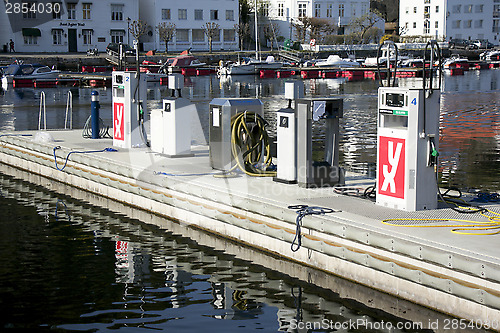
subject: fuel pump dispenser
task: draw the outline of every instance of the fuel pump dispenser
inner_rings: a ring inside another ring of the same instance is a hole
[[[209,109],[209,139],[210,161],[210,166],[214,169],[226,171],[232,169],[235,164],[232,151],[232,119],[236,114],[245,112],[254,114],[263,117],[263,104],[259,99],[237,98],[215,98],[210,102]]]
[[[301,81],[290,81],[285,83],[285,97],[288,101],[288,107],[277,111],[277,154],[278,164],[277,175],[273,180],[277,182],[292,184],[297,184],[297,151],[296,128],[296,117],[294,108],[292,108],[292,102],[304,97],[304,83]]]
[[[380,87],[378,93],[377,161],[377,182],[376,204],[387,207],[409,211],[413,211],[437,208],[437,196],[438,192],[435,171],[437,156],[439,135],[440,89],[434,89],[432,81],[433,80],[435,56],[440,60],[440,53],[439,46],[434,40],[426,45],[424,59],[424,76],[422,89],[396,87],[393,80],[393,86]],[[429,45],[430,50],[429,77],[426,73],[426,56]],[[441,65],[439,67],[439,86],[441,81]]]
[[[168,87],[172,92],[172,97],[163,100],[162,109],[155,109],[151,111],[151,147],[152,151],[167,155],[167,157],[186,157],[195,156],[191,152],[191,146],[192,134],[191,127],[195,106],[188,100],[181,97],[181,90],[184,85],[184,77],[180,74],[172,74],[168,76]]]
[[[344,172],[339,166],[339,119],[343,117],[343,99],[339,98],[316,98],[312,99],[297,99],[295,106],[297,133],[297,179],[299,186],[308,188],[313,187],[321,187],[339,185],[344,184]],[[324,121],[324,146],[323,157],[320,152],[313,152],[312,124],[317,121]]]
[[[147,115],[146,90],[146,77],[135,72],[114,71],[112,74],[112,80],[113,128],[113,146],[123,148],[128,148],[137,147],[147,143],[147,139],[143,124],[146,120]]]

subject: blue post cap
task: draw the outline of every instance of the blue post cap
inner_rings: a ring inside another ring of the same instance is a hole
[[[91,100],[94,101],[99,101],[99,95],[98,91],[93,90],[91,93]]]

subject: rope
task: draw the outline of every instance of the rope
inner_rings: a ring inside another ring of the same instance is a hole
[[[287,208],[296,210],[297,215],[296,220],[296,233],[291,245],[291,251],[294,252],[298,251],[301,246],[301,237],[302,220],[305,216],[310,215],[323,215],[327,213],[331,213],[335,211],[329,208],[310,206],[304,205],[292,205]]]
[[[58,163],[56,154],[56,150],[61,149],[60,145],[53,148],[53,153],[55,164],[56,169],[60,171],[64,170],[68,162],[69,158],[72,154],[85,154],[90,153],[109,152],[116,152],[117,150],[113,148],[105,148],[101,150],[85,151],[73,151],[69,152],[65,159],[65,161],[63,167],[61,168],[58,167]]]

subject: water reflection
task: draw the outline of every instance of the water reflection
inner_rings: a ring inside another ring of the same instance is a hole
[[[445,75],[442,86],[440,154],[443,185],[464,184],[468,187],[479,187],[492,190],[500,189],[499,179],[500,167],[498,163],[499,147],[499,109],[500,91],[498,85],[500,78],[500,69],[469,71],[460,76]],[[378,81],[372,80],[350,82],[340,79],[314,79],[304,80],[306,96],[344,97],[344,117],[341,121],[341,162],[345,168],[360,172],[372,172],[376,158],[376,118]],[[197,141],[204,142],[208,139],[209,113],[208,104],[215,97],[258,97],[264,102],[265,117],[269,124],[270,135],[274,135],[276,126],[275,111],[287,106],[287,102],[283,97],[285,79],[261,79],[256,76],[242,76],[219,78],[215,76],[185,77],[185,86],[181,94],[196,104],[203,134]],[[32,88],[8,89],[0,99],[0,131],[37,129],[40,91]],[[48,128],[64,128],[64,117],[67,91],[71,90],[74,97],[74,128],[82,128],[90,114],[90,94],[91,88],[46,88]],[[164,87],[157,84],[148,87],[148,109],[158,108],[163,98],[170,96],[170,92]],[[107,125],[111,124],[111,95],[109,89],[100,88],[101,117]],[[421,78],[405,78],[398,81],[401,87],[421,87]],[[321,147],[323,130],[319,125],[314,128],[314,140]]]
[[[169,330],[175,332],[245,332],[258,330],[268,332],[334,331],[334,329],[296,330],[296,323],[357,323],[352,331],[387,331],[368,329],[369,325],[384,322],[412,324],[409,320],[422,323],[438,319],[442,321],[446,316],[321,272],[257,252],[230,242],[166,220],[147,212],[136,211],[131,208],[32,174],[2,166],[0,170],[0,204],[7,209],[0,217],[0,282],[1,312],[0,327],[37,330],[45,328],[86,331],[103,331],[119,329]],[[43,185],[39,186],[16,179],[6,173]],[[104,204],[103,208],[92,206],[94,202]],[[403,331],[392,328],[391,332]]]

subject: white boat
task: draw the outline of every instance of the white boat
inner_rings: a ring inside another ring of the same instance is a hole
[[[379,65],[386,65],[387,61],[387,58],[389,58],[390,63],[393,64],[396,62],[396,57],[395,52],[394,50],[390,50],[389,55],[388,57],[388,50],[386,49],[382,49],[382,55],[379,57],[367,57],[364,62],[364,66],[367,67],[377,67],[377,59]],[[411,59],[407,56],[403,55],[398,55],[397,61],[400,63],[406,60]]]
[[[60,70],[53,70],[47,66],[42,65],[38,64],[11,64],[3,71],[2,82],[3,87],[13,83],[13,79],[42,79],[59,78]]]
[[[491,51],[487,51],[480,54],[480,60],[485,61],[496,61],[500,60],[500,50],[489,50]]]
[[[219,75],[240,75],[257,74],[260,70],[273,69],[278,69],[284,66],[282,62],[275,61],[273,56],[268,56],[266,60],[261,60],[250,58],[243,58],[243,61],[239,61],[235,63],[228,63],[220,62],[218,70]]]
[[[260,58],[258,40],[258,27],[257,16],[259,15],[254,15],[255,22],[254,26],[255,30],[255,58],[243,58],[242,62],[239,61],[235,63],[226,63],[222,61],[219,64],[218,74],[221,76],[226,75],[241,75],[256,74],[260,72],[260,70],[273,69],[278,69],[283,66],[283,62],[279,62],[275,60],[273,56],[268,56],[266,60],[261,60]],[[254,0],[254,8],[257,8],[257,0]]]
[[[469,62],[468,58],[457,56],[459,55],[452,55],[451,57],[444,60],[443,64],[443,68],[445,69],[449,69],[454,68],[458,66],[461,66],[468,67],[469,63]]]
[[[419,67],[419,68],[424,66],[424,59],[420,58],[408,58],[410,59],[406,59],[399,62],[399,67],[407,68],[410,67]]]
[[[328,67],[349,68],[360,67],[361,65],[360,63],[354,60],[350,59],[344,59],[337,55],[331,55],[325,60],[319,60],[315,62],[314,66],[317,67]]]

